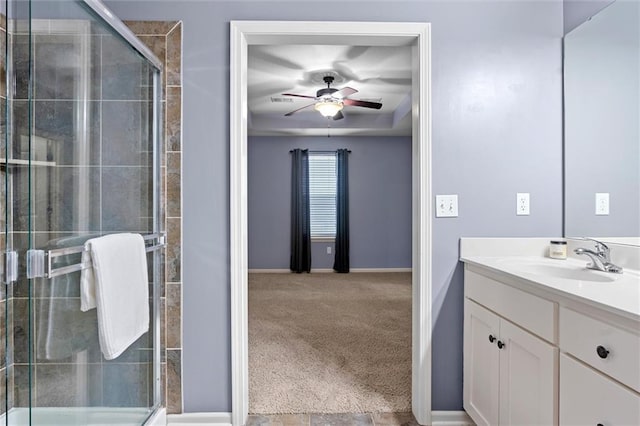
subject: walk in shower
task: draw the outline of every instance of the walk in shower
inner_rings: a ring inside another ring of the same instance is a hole
[[[98,0],[2,0],[0,35],[2,62],[0,69],[0,197],[1,243],[0,330],[0,420],[6,425],[143,425],[161,405],[159,329],[159,297],[163,284],[161,253],[164,240],[161,220],[159,183],[161,79],[161,63]],[[80,311],[80,275],[83,244],[89,238],[118,232],[135,232],[145,236],[149,281],[150,329],[117,358],[106,361],[100,350],[96,310]]]

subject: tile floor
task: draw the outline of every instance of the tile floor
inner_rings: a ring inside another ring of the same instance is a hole
[[[412,413],[355,413],[333,414],[295,414],[273,415],[250,415],[246,426],[419,426]]]

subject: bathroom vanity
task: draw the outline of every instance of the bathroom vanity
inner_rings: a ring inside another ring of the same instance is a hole
[[[585,269],[587,261],[573,257],[566,260],[549,259],[546,254],[549,239],[461,239],[461,260],[465,263],[464,314],[464,408],[478,425],[640,425],[640,277],[633,259],[640,253],[636,246],[619,255],[626,268],[621,275]],[[577,245],[589,245],[589,242],[570,242],[570,253]]]

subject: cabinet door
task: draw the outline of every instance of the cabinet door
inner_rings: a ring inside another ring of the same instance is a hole
[[[640,396],[619,384],[564,354],[560,355],[560,424],[569,426],[586,425],[614,425],[627,426],[640,424]]]
[[[477,425],[497,425],[499,412],[498,400],[499,372],[499,352],[496,345],[500,321],[497,316],[468,299],[465,299],[464,334],[464,368],[463,401],[464,408]]]
[[[558,349],[503,319],[500,324],[500,341],[504,346],[499,350],[500,356],[500,424],[507,425],[557,425],[557,383]]]

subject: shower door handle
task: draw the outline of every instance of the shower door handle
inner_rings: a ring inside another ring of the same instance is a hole
[[[18,254],[15,250],[6,252],[5,265],[5,283],[9,284],[16,281],[18,277]]]
[[[45,254],[44,250],[38,250],[32,249],[27,251],[27,278],[30,279],[34,278],[45,277]]]

